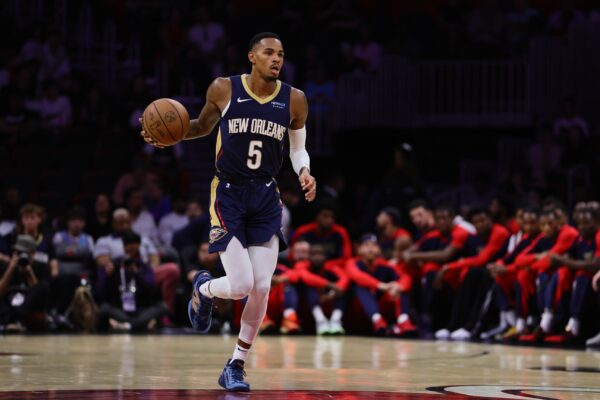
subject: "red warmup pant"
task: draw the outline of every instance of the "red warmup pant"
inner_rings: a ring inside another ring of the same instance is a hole
[[[170,312],[174,315],[175,313],[175,303],[176,291],[180,278],[180,270],[177,264],[173,263],[168,263],[160,265],[154,269],[155,278],[158,286],[161,292],[161,297],[166,304]]]
[[[509,305],[514,308],[515,303],[514,288],[517,278],[519,271],[513,269],[501,274],[495,275],[495,282],[504,294],[505,295]]]
[[[529,300],[538,293],[538,304],[540,313],[545,308],[555,309],[564,296],[570,294],[575,277],[575,273],[567,267],[562,266],[555,270],[546,270],[538,272],[530,269],[520,270],[517,275],[517,281],[521,289],[520,301],[521,309],[520,317],[526,317],[529,313]],[[537,281],[543,273],[547,277],[545,287],[537,287]],[[556,274],[556,287],[549,286],[550,279]],[[586,274],[582,271],[578,271],[577,276],[581,273]],[[553,290],[553,293],[548,293],[549,290]]]

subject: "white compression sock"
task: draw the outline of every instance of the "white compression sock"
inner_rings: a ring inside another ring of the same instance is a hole
[[[284,310],[283,315],[285,319],[291,315],[295,314],[296,312],[295,310],[291,308],[288,308]]]
[[[225,250],[219,254],[227,276],[211,280],[200,286],[200,294],[211,298],[216,297],[226,299],[241,299],[247,296],[250,292],[254,284],[254,278],[249,253],[247,249],[245,249],[237,238],[233,237]]]
[[[313,315],[316,322],[318,323],[323,321],[327,319],[326,318],[323,312],[321,307],[317,305],[312,310]]]
[[[239,338],[246,343],[253,343],[266,312],[272,276],[276,267],[279,248],[279,239],[275,234],[269,241],[260,245],[253,245],[248,248],[248,252],[251,263],[254,279],[253,288],[249,295],[241,317],[241,324]]]
[[[240,346],[239,344],[236,344],[231,360],[239,359],[238,360],[246,361],[246,360],[249,350]]]
[[[372,319],[371,317],[373,323],[374,323],[378,320],[382,318],[381,314],[379,313],[375,313],[374,315],[373,313]]]

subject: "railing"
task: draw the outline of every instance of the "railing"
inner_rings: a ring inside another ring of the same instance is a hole
[[[337,120],[340,128],[383,125],[395,127],[432,126],[521,126],[530,122],[530,109],[529,70],[527,62],[520,60],[468,61],[433,61],[410,63],[400,57],[387,58],[381,71],[372,74],[345,76],[339,80]]]

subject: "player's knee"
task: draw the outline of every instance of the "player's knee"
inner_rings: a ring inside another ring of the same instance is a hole
[[[268,295],[270,291],[270,283],[256,283],[254,287],[253,292],[258,296],[264,297],[268,296]]]
[[[249,295],[253,288],[253,282],[250,280],[236,280],[234,281],[230,280],[230,295],[232,299],[241,299]]]

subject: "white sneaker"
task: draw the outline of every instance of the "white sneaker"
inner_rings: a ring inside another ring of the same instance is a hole
[[[550,332],[552,328],[553,318],[553,313],[548,310],[547,310],[543,312],[540,323],[540,326],[544,332],[544,333],[548,333]]]
[[[591,338],[586,341],[586,346],[600,346],[600,333],[597,334],[597,335]]]
[[[343,335],[345,334],[345,330],[342,325],[340,321],[336,321],[332,320],[329,324],[329,329],[328,333],[334,335]]]
[[[441,329],[437,331],[436,330],[434,337],[438,340],[445,340],[449,339],[450,335],[450,331],[447,329]]]
[[[320,336],[328,334],[330,330],[330,324],[328,320],[325,320],[317,322],[316,327],[316,334]]]
[[[471,336],[471,333],[467,330],[463,328],[461,328],[456,330],[451,333],[450,338],[453,340],[461,341],[470,340]]]

